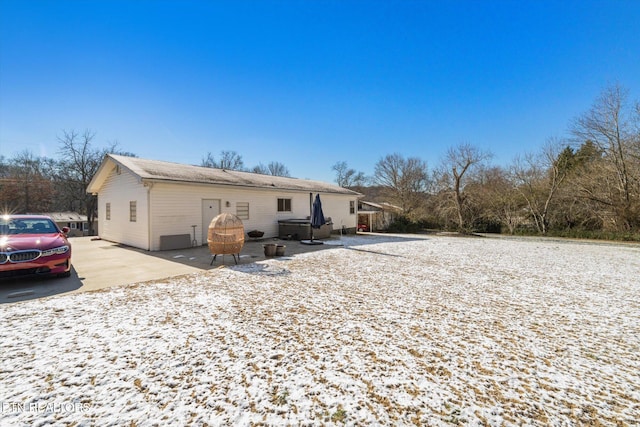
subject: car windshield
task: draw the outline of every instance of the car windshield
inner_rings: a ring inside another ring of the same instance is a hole
[[[46,218],[11,218],[7,219],[0,217],[0,235],[36,234],[58,233],[58,227],[50,220]]]

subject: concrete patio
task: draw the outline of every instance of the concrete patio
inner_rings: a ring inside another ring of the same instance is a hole
[[[150,252],[90,237],[71,238],[72,250],[72,275],[67,278],[32,277],[0,280],[0,304],[40,298],[64,293],[92,291],[111,287],[172,277],[218,268],[235,265],[235,261],[232,255],[220,255],[212,262],[212,256],[207,246],[165,251]],[[341,247],[340,235],[321,240],[325,243],[321,245],[306,245],[297,241],[274,238],[254,239],[247,239],[237,260],[238,264],[246,264],[270,258],[265,256],[263,245],[270,243],[286,246],[284,257],[291,257],[301,253]]]

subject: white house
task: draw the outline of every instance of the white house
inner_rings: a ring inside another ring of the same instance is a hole
[[[320,194],[325,217],[331,217],[334,229],[352,232],[356,230],[358,193],[341,187],[323,182],[188,165],[109,154],[104,159],[99,169],[88,186],[87,192],[98,195],[98,217],[100,224],[100,238],[152,251],[167,249],[176,244],[176,237],[184,243],[185,234],[189,236],[189,246],[206,244],[208,227],[212,219],[220,213],[227,212],[237,215],[243,222],[246,232],[255,229],[265,232],[264,237],[278,236],[279,220],[308,217],[310,213],[310,194]]]

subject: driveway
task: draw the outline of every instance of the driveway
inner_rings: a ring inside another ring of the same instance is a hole
[[[154,252],[145,251],[90,237],[70,238],[73,250],[72,259],[72,275],[67,278],[50,278],[44,277],[9,279],[0,279],[0,304],[40,298],[64,293],[90,291],[116,286],[160,279],[188,274],[235,264],[234,257],[230,255],[223,256],[219,255],[211,266],[212,257],[207,246],[177,250]],[[284,256],[291,256],[299,253],[333,248],[340,245],[339,236],[325,240],[325,245],[304,245],[297,241],[285,241],[277,239],[246,240],[238,261],[240,263],[251,263],[265,258],[263,247],[264,243],[275,243],[286,246]]]

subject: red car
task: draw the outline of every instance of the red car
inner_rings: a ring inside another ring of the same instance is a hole
[[[61,231],[50,217],[38,215],[0,215],[0,278],[23,275],[57,275],[63,277],[69,277],[71,269],[71,246],[65,234],[70,230],[65,226]]]
[[[368,232],[369,230],[369,226],[365,224],[358,224],[357,229],[357,231],[362,232]]]

